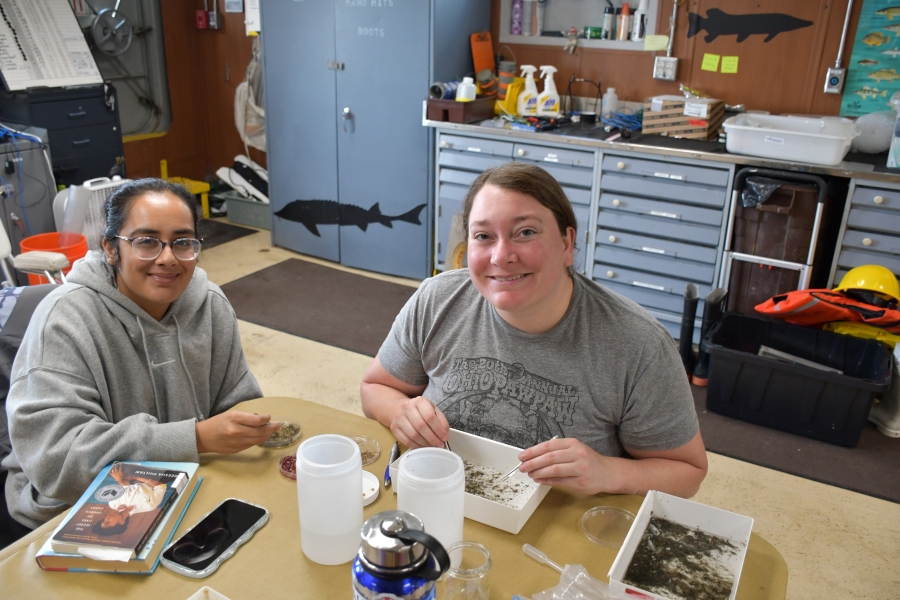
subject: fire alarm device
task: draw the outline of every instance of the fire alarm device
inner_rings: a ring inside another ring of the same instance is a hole
[[[208,16],[208,11],[201,9],[195,10],[195,21],[197,29],[209,29]]]

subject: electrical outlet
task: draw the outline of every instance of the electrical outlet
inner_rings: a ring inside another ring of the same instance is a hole
[[[208,29],[221,29],[222,25],[222,19],[220,14],[217,9],[213,9],[215,10],[208,11]]]
[[[670,57],[657,56],[654,61],[653,78],[662,80],[675,81],[677,77],[678,58]]]
[[[844,82],[846,71],[844,68],[837,68],[833,67],[828,69],[824,90],[825,93],[834,94],[841,94]]]

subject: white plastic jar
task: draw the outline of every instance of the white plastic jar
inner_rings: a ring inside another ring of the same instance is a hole
[[[402,456],[399,462],[397,480],[397,510],[413,513],[423,521],[425,532],[435,537],[446,549],[463,538],[465,479],[465,470],[463,461],[458,455],[447,450],[438,448],[422,448],[409,451]]]

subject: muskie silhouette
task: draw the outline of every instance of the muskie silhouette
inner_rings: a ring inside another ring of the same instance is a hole
[[[780,33],[791,31],[810,26],[812,22],[784,14],[777,13],[730,15],[718,9],[712,8],[707,10],[707,14],[705,18],[697,13],[689,13],[689,30],[687,34],[688,39],[701,31],[705,31],[709,34],[704,38],[707,43],[711,42],[719,36],[730,35],[737,35],[737,43],[744,42],[750,35],[761,34],[768,34],[763,42],[769,42]]]
[[[369,224],[378,223],[392,229],[392,221],[401,221],[421,226],[419,215],[426,204],[422,204],[403,214],[396,216],[383,215],[377,202],[368,210],[360,207],[328,200],[296,200],[287,204],[284,208],[275,213],[278,217],[303,224],[314,235],[321,237],[316,225],[355,225],[365,232]]]

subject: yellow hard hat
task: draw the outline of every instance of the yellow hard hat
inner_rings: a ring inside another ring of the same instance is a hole
[[[880,265],[862,265],[848,271],[834,291],[859,290],[866,290],[885,295],[900,302],[900,286],[897,279],[889,269]]]

